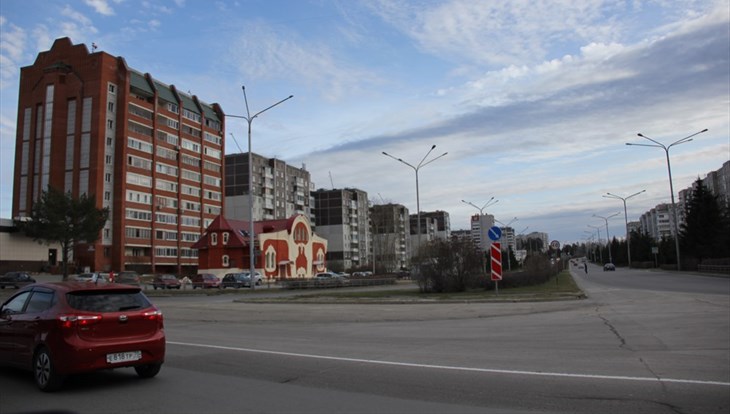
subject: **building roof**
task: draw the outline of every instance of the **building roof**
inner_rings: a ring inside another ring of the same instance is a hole
[[[209,245],[208,239],[211,232],[228,231],[233,235],[232,239],[229,238],[228,247],[239,247],[248,246],[249,242],[249,234],[250,224],[248,221],[234,220],[229,220],[220,215],[211,222],[202,237],[191,247],[197,249],[206,249]],[[259,221],[254,223],[254,228],[255,234],[270,233],[285,230],[290,233],[292,232],[292,227],[295,220],[299,215],[295,215],[287,219]]]

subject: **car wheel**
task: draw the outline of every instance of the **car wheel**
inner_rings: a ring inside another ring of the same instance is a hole
[[[43,391],[48,392],[58,389],[62,384],[64,377],[56,372],[49,351],[45,348],[40,348],[35,354],[33,360],[33,372],[35,381],[38,388]]]
[[[260,286],[262,282],[260,281],[262,280],[257,280],[256,282],[256,286]]]
[[[150,364],[146,365],[136,366],[134,368],[138,376],[142,378],[151,378],[157,375],[161,369],[162,363],[156,363],[154,364]]]

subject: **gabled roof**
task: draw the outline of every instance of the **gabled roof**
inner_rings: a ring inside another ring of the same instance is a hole
[[[248,246],[249,242],[249,230],[250,226],[248,221],[234,220],[228,220],[219,214],[211,223],[201,237],[191,248],[202,249],[208,248],[209,244],[209,233],[216,232],[229,231],[232,235],[228,243],[228,247],[239,247]],[[295,215],[287,219],[271,220],[259,221],[254,223],[254,229],[256,234],[269,233],[285,230],[291,234],[293,223],[299,215]]]

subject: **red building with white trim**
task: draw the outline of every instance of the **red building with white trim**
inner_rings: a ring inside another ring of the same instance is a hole
[[[299,214],[286,219],[254,222],[255,268],[267,279],[308,278],[326,270],[327,241],[313,233],[309,220],[306,216]],[[199,240],[192,247],[198,250],[198,273],[211,273],[221,276],[227,273],[247,271],[250,263],[249,246],[249,221],[228,220],[220,214],[213,221]]]

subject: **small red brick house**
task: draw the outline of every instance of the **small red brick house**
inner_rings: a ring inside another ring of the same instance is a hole
[[[326,261],[327,241],[313,233],[309,220],[305,215],[296,215],[286,219],[254,222],[255,240],[254,244],[255,256],[255,268],[267,279],[308,278],[326,270]],[[245,271],[249,270],[249,221],[229,220],[220,215],[214,219],[201,237],[193,246],[198,252],[198,273],[214,273],[220,277],[227,273]]]

